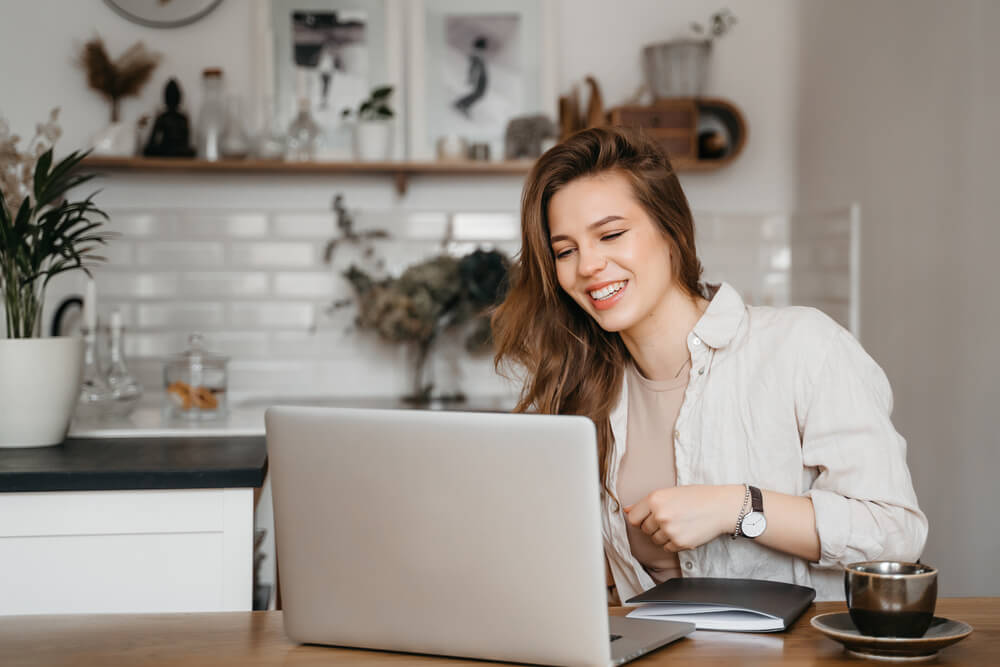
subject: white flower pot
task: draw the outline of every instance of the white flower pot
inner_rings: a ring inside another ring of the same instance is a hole
[[[93,155],[116,156],[133,156],[137,154],[137,134],[134,125],[115,121],[100,131],[91,138]]]
[[[386,161],[390,159],[390,152],[392,140],[392,121],[359,121],[355,128],[355,156],[360,161]]]
[[[0,440],[0,448],[21,447],[38,447],[59,444],[64,440],[79,396],[83,363],[84,341],[76,337],[54,337],[50,338],[0,339]]]

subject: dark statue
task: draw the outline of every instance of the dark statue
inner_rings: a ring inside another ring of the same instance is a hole
[[[146,157],[194,157],[196,151],[190,144],[190,130],[187,116],[179,110],[181,99],[181,91],[175,79],[171,78],[166,85],[164,91],[164,101],[167,109],[157,116],[143,153]]]

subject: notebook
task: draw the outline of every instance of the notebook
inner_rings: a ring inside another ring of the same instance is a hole
[[[805,610],[815,598],[815,589],[787,583],[753,579],[707,578],[671,578],[670,579],[628,600],[628,604],[642,604],[627,616],[631,618],[671,621],[686,621],[695,623],[697,630],[712,630],[758,632],[773,632],[786,630]]]

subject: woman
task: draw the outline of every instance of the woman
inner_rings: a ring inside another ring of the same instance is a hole
[[[522,247],[507,297],[493,316],[497,366],[514,365],[526,376],[518,412],[586,415],[596,423],[602,488],[603,532],[611,586],[623,601],[673,576],[738,577],[786,581],[816,588],[818,599],[843,599],[842,566],[853,561],[880,559],[916,560],[926,540],[927,520],[918,507],[905,459],[905,442],[890,422],[892,396],[885,374],[848,332],[815,308],[748,307],[730,285],[702,286],[691,211],[668,159],[652,141],[624,129],[592,128],[576,134],[543,155],[532,170],[522,196]]]

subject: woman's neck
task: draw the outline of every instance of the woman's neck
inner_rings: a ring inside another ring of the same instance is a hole
[[[666,295],[654,311],[640,323],[621,333],[622,339],[642,375],[650,380],[663,380],[675,378],[689,357],[687,338],[710,303],[701,297],[692,297],[679,288],[673,288]]]

